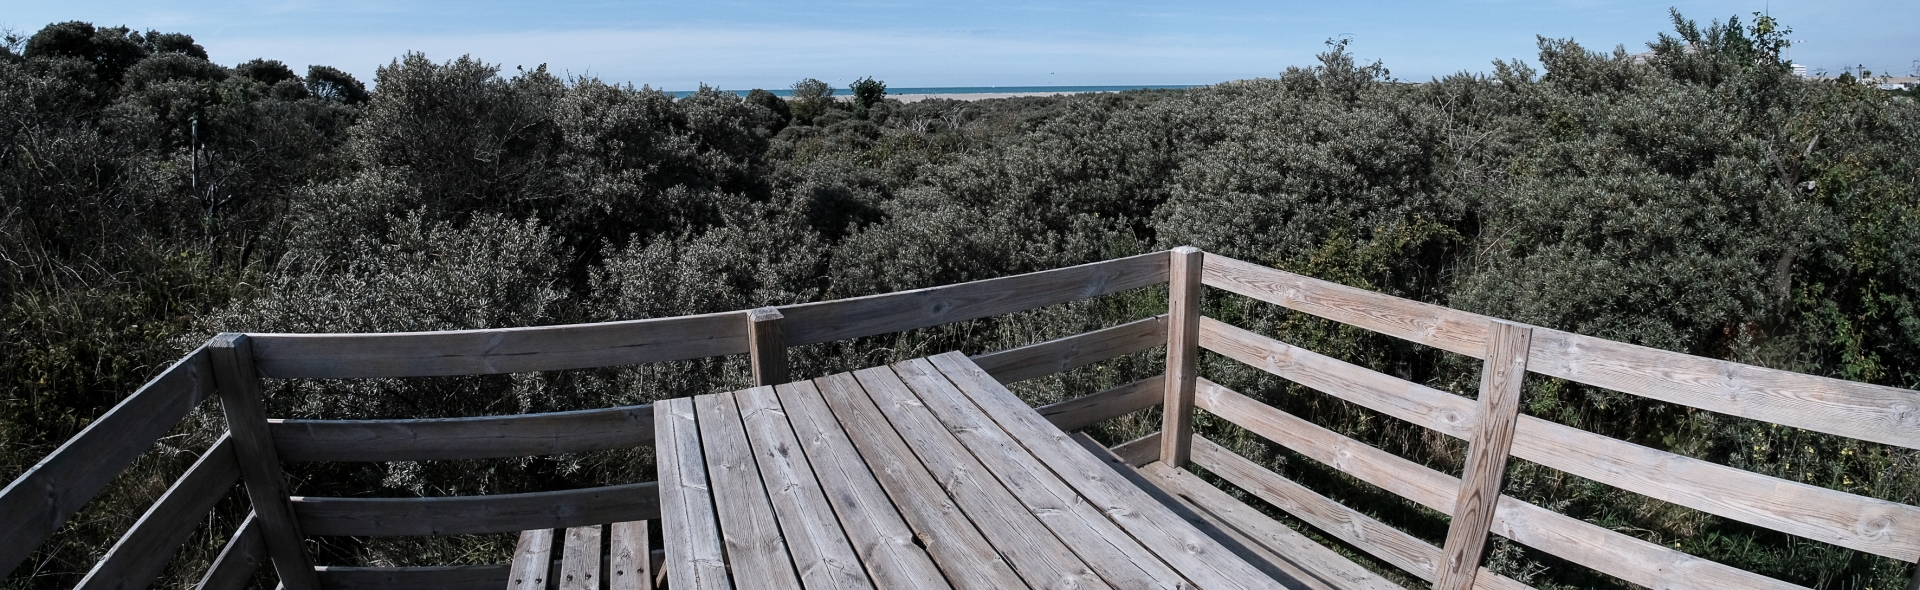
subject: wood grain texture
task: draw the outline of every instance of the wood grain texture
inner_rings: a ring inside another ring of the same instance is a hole
[[[1462,479],[1444,546],[1444,559],[1434,581],[1435,590],[1466,590],[1475,586],[1474,579],[1479,573],[1494,510],[1500,496],[1515,431],[1531,336],[1531,328],[1496,320],[1490,327],[1478,404],[1479,415],[1467,450]]]
[[[646,521],[613,522],[608,528],[609,541],[608,547],[607,590],[640,590],[654,588],[648,526]]]
[[[1885,444],[1920,449],[1920,391],[1881,386],[1765,368],[1644,347],[1536,327],[1528,370],[1554,377],[1730,415]]]
[[[1529,355],[1530,371],[1594,386],[1736,416],[1896,446],[1920,449],[1920,392],[1747,365],[1536,327]],[[1488,322],[1494,318],[1339,285],[1216,255],[1207,256],[1206,284],[1253,298],[1448,351],[1484,358]]]
[[[663,567],[666,578],[674,588],[693,588],[703,590],[723,590],[732,588],[727,572],[723,549],[694,408],[690,397],[657,401],[655,411],[658,481],[661,487],[663,549],[665,553]]]
[[[294,497],[291,504],[303,530],[312,536],[427,536],[518,532],[531,529],[578,527],[598,523],[656,519],[662,515],[657,481],[640,483],[556,491],[513,494],[416,498],[356,498]]]
[[[1442,549],[1319,494],[1304,486],[1283,477],[1202,437],[1195,442],[1195,463],[1234,485],[1331,536],[1352,545],[1385,562],[1429,582],[1436,580],[1444,555]],[[1513,590],[1529,588],[1519,582],[1476,566],[1477,575],[1472,578],[1474,588]]]
[[[729,569],[736,583],[743,588],[798,588],[800,584],[788,546],[783,537],[744,431],[733,394],[721,393],[693,397],[714,503]]]
[[[998,552],[1004,555],[1030,587],[1038,589],[1107,588],[1111,587],[1033,512],[1022,509],[1023,504],[1005,485],[938,421],[896,373],[885,366],[853,372],[864,391],[940,485]]]
[[[894,371],[947,431],[990,472],[1034,515],[1105,581],[1117,588],[1162,588],[1171,590],[1185,586],[1186,581],[1145,547],[1136,542],[1096,507],[1089,503],[995,423],[928,362],[921,358],[891,365]]]
[[[1159,460],[1160,444],[1159,440],[1161,433],[1156,431],[1108,449],[1126,464],[1137,468]]]
[[[1708,590],[1731,587],[1785,590],[1799,586],[1682,553],[1674,549],[1647,542],[1502,495],[1494,515],[1492,532],[1592,569],[1643,586],[1680,590]],[[1202,379],[1197,387],[1197,406],[1318,462],[1332,466],[1363,481],[1440,512],[1452,513],[1460,480],[1351,439]]]
[[[1210,253],[1206,256],[1204,281],[1206,285],[1313,315],[1456,353],[1484,359],[1489,317],[1386,295],[1270,268]]]
[[[204,348],[194,351],[159,374],[0,490],[0,580],[6,576],[149,447],[216,390],[209,357]]]
[[[1253,566],[1245,562],[1130,482],[1117,477],[1106,463],[1079,446],[1071,437],[1042,419],[1011,393],[958,353],[945,353],[928,359],[979,407],[1088,500],[1109,514],[1121,527],[1196,585],[1213,589],[1282,587]]]
[[[1160,283],[1166,280],[1166,253],[1154,253],[1015,276],[856,298],[780,307],[780,311],[787,317],[789,346],[799,346],[896,332],[1005,314],[1101,296]]]
[[[770,385],[735,392],[734,397],[768,495],[802,582],[807,588],[872,588],[861,561],[835,515],[834,508],[827,500],[815,472],[789,422],[789,416]]]
[[[749,326],[748,335],[751,373],[754,385],[767,386],[788,382],[788,359],[785,333],[784,316],[776,308],[759,308],[747,311]]]
[[[484,565],[407,567],[351,567],[331,566],[315,568],[321,585],[330,590],[408,590],[420,588],[430,588],[454,590],[496,590],[509,583],[509,566],[505,564]]]
[[[196,590],[240,590],[249,584],[262,561],[266,559],[265,545],[259,533],[256,516],[250,512],[241,523],[196,585]]]
[[[1519,417],[1512,452],[1516,457],[1635,493],[1758,526],[1905,561],[1920,559],[1920,508],[1763,475],[1626,442],[1530,416]],[[1202,328],[1202,346],[1228,357],[1336,397],[1464,440],[1471,435],[1470,426],[1480,412],[1473,400],[1381,374],[1209,319]]]
[[[1157,375],[1098,392],[1035,408],[1040,415],[1063,431],[1074,431],[1108,420],[1158,405],[1163,401],[1165,392],[1164,375]]]
[[[556,326],[429,332],[350,334],[252,334],[261,376],[272,378],[371,378],[492,374],[588,368],[683,360],[748,352],[746,326],[737,312],[667,318]]]
[[[1048,341],[976,356],[972,359],[1001,383],[1008,384],[1060,373],[1073,369],[1166,345],[1166,316],[1162,315]]]
[[[566,454],[653,445],[653,409],[649,404],[579,411],[448,419],[330,421],[326,420],[269,420],[269,428],[282,461],[413,461],[475,459]]]
[[[950,588],[926,550],[916,544],[913,531],[888,498],[885,491],[831,411],[816,385],[810,381],[776,386],[776,393],[824,494],[875,585],[882,588],[925,590]]]
[[[546,590],[549,586],[549,577],[551,573],[551,555],[554,547],[555,528],[540,528],[521,532],[510,565],[509,575],[506,586],[509,590]]]
[[[599,590],[601,585],[602,530],[600,525],[565,528],[564,539],[560,547],[561,555],[559,572],[556,576],[559,590]]]
[[[239,482],[240,473],[233,454],[230,436],[223,435],[163,494],[119,540],[76,587],[80,589],[144,588],[149,586],[216,504]]]
[[[1176,468],[1184,465],[1189,458],[1192,433],[1194,387],[1198,372],[1198,351],[1202,281],[1205,255],[1195,247],[1175,248],[1170,254],[1169,287],[1169,323],[1165,367],[1161,460]]]
[[[1256,545],[1250,545],[1230,528],[1222,526],[1195,510],[1191,504],[1182,501],[1145,476],[1140,470],[1128,464],[1108,449],[1084,433],[1072,433],[1071,438],[1110,468],[1115,474],[1136,486],[1162,505],[1200,530],[1283,586],[1289,588],[1321,588],[1326,586],[1316,584],[1307,573],[1287,562],[1270,562],[1268,554]]]
[[[312,563],[304,545],[304,534],[292,514],[283,473],[267,424],[259,375],[255,369],[250,339],[242,334],[225,333],[217,336],[206,345],[232,442],[233,451],[248,497],[259,520],[262,535],[277,573],[287,590],[314,590],[319,587]]]

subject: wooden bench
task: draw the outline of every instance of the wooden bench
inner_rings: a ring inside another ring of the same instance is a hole
[[[511,565],[507,588],[511,590],[537,590],[551,588],[562,590],[638,590],[655,588],[660,551],[650,549],[648,521],[627,522],[560,529],[538,529],[523,531],[520,535]]]

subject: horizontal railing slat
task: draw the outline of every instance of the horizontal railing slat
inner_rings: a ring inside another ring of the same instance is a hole
[[[975,363],[1004,385],[1064,372],[1072,369],[1165,345],[1167,340],[1166,329],[1167,316],[1163,315],[1049,341],[972,357]]]
[[[1315,492],[1230,451],[1203,437],[1195,436],[1192,460],[1221,478],[1324,532],[1431,583],[1443,557],[1441,549]],[[1523,590],[1531,587],[1490,571],[1483,567],[1475,578],[1474,587],[1501,590]]]
[[[223,434],[182,477],[177,480],[119,540],[76,587],[80,589],[141,588],[149,586],[189,537],[199,523],[240,479],[239,469],[232,450],[230,436]]]
[[[196,586],[196,590],[238,590],[247,586],[266,555],[265,543],[254,514],[249,513]]]
[[[1074,431],[1104,421],[1158,405],[1164,401],[1164,375],[1157,375],[1098,392],[1035,408],[1038,413],[1063,431]]]
[[[1021,275],[863,297],[779,307],[786,321],[788,345],[814,344],[910,330],[1028,310],[1100,296],[1166,282],[1169,261],[1167,252],[1155,252],[1131,257]]]
[[[292,504],[302,532],[311,536],[419,536],[502,533],[545,528],[562,528],[619,522],[659,519],[660,508],[656,482],[535,493],[423,498],[343,498],[293,497]]]
[[[315,572],[322,586],[330,590],[392,590],[430,588],[445,590],[495,590],[508,587],[510,580],[510,566],[506,564],[409,567],[351,567],[329,566],[316,567]]]
[[[590,410],[506,416],[445,419],[332,421],[312,420],[269,420],[269,428],[282,461],[410,461],[475,459],[566,454],[653,445],[653,413],[651,404]]]
[[[152,379],[0,491],[0,578],[2,580],[70,517],[215,390],[210,363],[204,349],[197,349]]]
[[[1204,260],[1203,284],[1298,311],[1460,354],[1484,358],[1490,318],[1441,306],[1404,299],[1266,267],[1208,252]]]
[[[1884,444],[1920,449],[1920,391],[1854,382],[1724,361],[1536,327],[1529,355],[1528,371],[1641,396],[1731,415]],[[1314,315],[1453,352],[1483,358],[1489,317],[1336,284],[1208,253],[1203,283],[1211,286]]]
[[[1528,369],[1541,374],[1715,412],[1873,442],[1920,450],[1920,391],[1868,384],[1760,367],[1661,350],[1555,330],[1535,328]]]
[[[434,332],[347,334],[250,334],[258,373],[267,378],[380,378],[493,374],[578,369],[693,359],[747,353],[746,318],[740,311],[701,315],[590,324]]]
[[[1906,561],[1920,560],[1920,508],[1781,479],[1641,446],[1534,417],[1522,416],[1517,427],[1513,451],[1516,457],[1642,495],[1773,530]],[[1201,346],[1233,359],[1328,394],[1460,439],[1466,439],[1478,409],[1472,400],[1365,369],[1204,317]]]
[[[1634,538],[1503,495],[1495,511],[1494,533],[1595,570],[1643,586],[1687,590],[1712,590],[1731,587],[1787,590],[1804,588]],[[1452,513],[1460,480],[1349,438],[1262,403],[1202,378],[1196,390],[1196,406],[1305,456],[1439,512]]]

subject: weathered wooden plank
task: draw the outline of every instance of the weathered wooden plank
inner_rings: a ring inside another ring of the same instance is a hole
[[[143,588],[149,586],[201,521],[239,480],[239,470],[233,456],[230,435],[223,435],[204,453],[198,461],[167,490],[93,567],[88,574],[76,587],[82,589],[117,588]]]
[[[894,371],[938,422],[1023,505],[1105,581],[1118,588],[1181,588],[1187,585],[1183,577],[1124,532],[1096,507],[1090,504],[995,423],[928,362],[921,358],[891,365]]]
[[[1101,296],[1165,282],[1167,265],[1166,253],[1154,253],[1014,276],[856,298],[780,307],[788,322],[788,343],[792,346],[821,343],[896,332],[999,315]]]
[[[1434,582],[1435,590],[1466,590],[1475,586],[1474,579],[1479,573],[1493,514],[1500,495],[1514,434],[1531,336],[1531,328],[1496,320],[1490,327],[1478,404],[1479,414],[1467,452],[1462,478],[1444,547],[1445,558]]]
[[[1155,500],[1264,573],[1275,581],[1288,588],[1309,588],[1317,590],[1333,590],[1330,586],[1319,582],[1313,575],[1287,560],[1279,559],[1264,547],[1250,540],[1233,528],[1224,526],[1196,510],[1191,502],[1180,499],[1146,476],[1142,472],[1084,433],[1073,433],[1072,438],[1085,449],[1112,469],[1114,473],[1135,485]],[[1165,465],[1154,462],[1161,468],[1173,470]]]
[[[561,554],[560,567],[557,579],[559,590],[599,590],[601,579],[601,547],[602,533],[600,525],[565,528],[564,541],[560,547]]]
[[[1494,533],[1634,584],[1680,590],[1706,590],[1730,587],[1790,589],[1798,586],[1696,557],[1574,519],[1503,495],[1494,513]],[[1201,378],[1197,388],[1197,406],[1316,461],[1332,466],[1365,482],[1441,512],[1452,513],[1460,480],[1343,436]]]
[[[875,405],[945,491],[1032,588],[1110,588],[1107,583],[1031,512],[1022,509],[1020,500],[943,427],[895,372],[884,366],[857,371],[853,374]]]
[[[1039,407],[1034,410],[1063,431],[1075,431],[1114,418],[1158,405],[1163,401],[1165,393],[1164,375],[1157,375],[1098,392]]]
[[[722,538],[729,568],[736,582],[743,588],[796,588],[800,586],[789,549],[782,537],[765,485],[761,479],[732,393],[699,395],[693,398]]]
[[[958,589],[1026,588],[1004,555],[998,552],[943,488],[942,484],[916,456],[898,431],[887,419],[853,374],[837,374],[813,380],[865,462],[948,580]]]
[[[1202,278],[1205,255],[1196,248],[1182,247],[1171,251],[1168,340],[1164,388],[1161,460],[1176,468],[1185,464],[1189,458],[1192,433],[1194,385],[1198,374],[1198,351]]]
[[[1442,549],[1365,515],[1275,473],[1202,437],[1195,444],[1195,463],[1234,485],[1313,526],[1423,580],[1433,582],[1445,557]],[[1529,587],[1476,565],[1477,575],[1471,579],[1475,588],[1517,590]]]
[[[330,590],[407,590],[421,588],[430,588],[456,590],[496,590],[509,583],[509,566],[505,564],[482,565],[406,567],[358,567],[324,566],[315,569],[323,588]]]
[[[751,371],[754,385],[767,386],[788,382],[788,358],[785,337],[784,316],[776,308],[759,308],[748,311],[749,328],[748,333]]]
[[[1108,449],[1126,464],[1136,468],[1159,460],[1160,444],[1159,439],[1161,435],[1160,431],[1156,431]]]
[[[260,535],[255,514],[250,513],[241,523],[196,586],[196,590],[239,590],[247,586],[266,554],[265,544]]]
[[[835,517],[833,508],[828,502],[815,475],[815,469],[806,456],[773,387],[763,386],[733,393],[735,401],[769,498],[803,584],[809,588],[872,588],[873,584],[864,573],[861,561]]]
[[[1171,494],[1202,518],[1255,553],[1256,558],[1293,577],[1302,587],[1332,590],[1404,590],[1400,587],[1243,503],[1188,472],[1155,462],[1141,469],[1152,485]],[[1202,441],[1196,440],[1196,454]]]
[[[690,397],[657,401],[654,405],[657,442],[658,479],[661,489],[663,549],[665,553],[664,571],[673,588],[694,588],[704,590],[724,590],[732,588],[729,578],[697,424],[696,414]]]
[[[1634,444],[1533,417],[1520,416],[1512,452],[1516,457],[1643,495],[1758,526],[1906,561],[1920,559],[1920,508],[1758,474]],[[1374,410],[1465,440],[1471,434],[1470,426],[1478,412],[1473,400],[1388,376],[1208,319],[1202,331],[1203,347],[1290,380]]]
[[[738,312],[576,325],[428,332],[352,334],[252,334],[260,375],[271,378],[371,378],[492,374],[588,368],[649,363],[748,353],[746,329]]]
[[[1581,383],[1736,416],[1908,448],[1920,448],[1920,392],[1771,369],[1650,348],[1544,328],[1535,328],[1529,363],[1530,371]],[[1301,311],[1453,352],[1484,358],[1488,317],[1353,288],[1210,254],[1206,260],[1208,285]]]
[[[613,522],[608,529],[609,540],[607,578],[609,590],[640,590],[654,588],[649,546],[649,533],[646,521]]]
[[[828,406],[815,384],[809,381],[776,386],[776,393],[805,455],[812,466],[819,485],[876,586],[884,588],[937,590],[950,587],[925,549],[916,544],[913,532],[888,497]]]
[[[640,483],[532,493],[416,498],[362,498],[292,497],[293,511],[305,533],[317,536],[424,536],[518,532],[531,529],[579,527],[597,523],[656,519],[662,515],[657,481]]]
[[[509,575],[506,587],[510,590],[545,590],[548,586],[548,581],[551,570],[551,554],[554,546],[555,530],[549,527],[522,531],[518,538],[516,548],[510,564]]]
[[[1167,316],[1162,315],[1040,343],[974,356],[973,360],[1000,382],[1008,384],[1060,373],[1076,368],[1165,345]]]
[[[565,454],[653,445],[653,407],[644,405],[577,411],[465,418],[402,420],[269,420],[269,428],[282,461],[414,461],[475,459]]]
[[[1528,370],[1554,377],[1730,415],[1885,444],[1920,449],[1920,391],[1881,386],[1765,368],[1645,347],[1536,327]]]
[[[1215,254],[1206,256],[1204,284],[1306,313],[1456,353],[1483,358],[1489,317],[1391,296],[1265,267]]]
[[[266,421],[259,375],[255,368],[250,338],[243,334],[224,333],[217,336],[206,345],[232,442],[233,451],[248,497],[259,519],[262,535],[277,573],[288,590],[316,590],[319,586],[310,557],[304,546],[304,534],[292,514],[283,474]]]
[[[1102,460],[1086,452],[1066,434],[1039,417],[1005,387],[995,382],[959,353],[946,353],[930,357],[933,364],[980,408],[1085,497],[1112,517],[1121,527],[1198,586],[1223,590],[1233,588],[1280,588],[1279,584],[1265,577],[1259,569],[1241,559],[1137,487],[1118,477]]]
[[[0,490],[0,580],[4,578],[123,470],[216,389],[209,357],[204,348],[194,351],[159,374]]]

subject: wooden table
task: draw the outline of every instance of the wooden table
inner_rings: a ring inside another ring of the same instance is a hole
[[[666,579],[674,588],[958,588],[962,589],[1059,588],[1280,588],[1279,584],[1177,515],[1039,415],[963,355],[950,353],[773,387],[662,401],[655,404]]]

